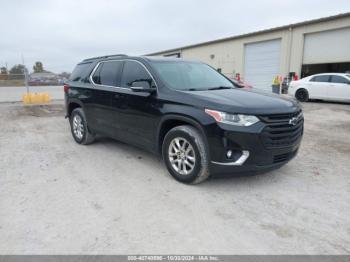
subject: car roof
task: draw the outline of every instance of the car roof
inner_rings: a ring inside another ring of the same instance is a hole
[[[344,73],[321,73],[319,74],[315,74],[308,77],[310,77],[324,75],[334,75],[345,76],[350,74]]]

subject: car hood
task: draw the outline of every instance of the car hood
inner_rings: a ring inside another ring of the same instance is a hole
[[[299,103],[293,98],[283,96],[267,92],[254,89],[249,89],[251,90],[235,88],[233,89],[212,90],[206,91],[186,91],[189,102],[193,105],[215,110],[224,111],[230,113],[255,114],[256,115],[270,114],[287,113],[292,113],[299,109]]]

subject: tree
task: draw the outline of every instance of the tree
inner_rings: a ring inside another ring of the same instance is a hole
[[[16,64],[18,65],[14,65],[10,70],[10,74],[24,74],[24,70],[26,70],[26,67],[25,66],[21,64]]]
[[[27,72],[27,70],[25,66],[21,64],[16,64],[18,65],[14,65],[10,70],[11,71],[9,71],[12,76],[10,76],[12,80],[13,79],[24,79],[24,74],[26,70]]]
[[[6,67],[1,67],[0,70],[0,80],[6,80],[8,76],[8,71]]]
[[[3,75],[7,75],[8,73],[8,71],[6,67],[1,67],[0,70],[0,74]]]
[[[44,72],[44,70],[43,63],[39,61],[35,62],[35,63],[33,67],[34,73],[37,73]]]

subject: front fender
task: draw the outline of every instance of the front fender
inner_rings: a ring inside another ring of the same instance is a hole
[[[163,126],[169,121],[180,121],[188,124],[195,127],[201,134],[208,150],[209,148],[207,134],[205,130],[205,125],[211,124],[210,123],[210,117],[204,113],[203,109],[202,113],[198,112],[192,108],[191,113],[193,114],[185,114],[184,112],[172,113],[165,114],[160,120],[158,125],[156,134],[157,148],[157,152],[161,152],[162,143],[161,143],[160,139],[162,138],[161,134]],[[208,152],[209,154],[209,149]]]

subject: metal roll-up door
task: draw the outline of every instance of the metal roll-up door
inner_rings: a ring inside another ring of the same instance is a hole
[[[250,84],[255,88],[271,91],[271,87],[272,83],[274,77],[280,73],[280,62],[281,42],[280,38],[276,40],[272,40],[254,43],[246,44],[245,47],[245,52],[244,81]]]
[[[333,63],[350,62],[350,27],[346,28],[320,32],[307,34],[305,35],[304,48],[303,64],[318,64]]]

